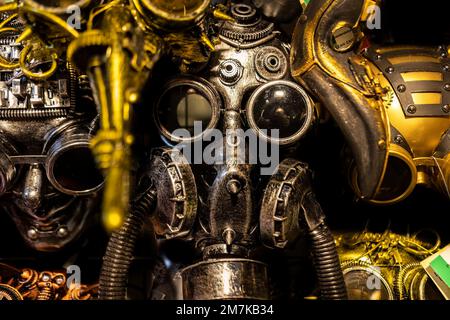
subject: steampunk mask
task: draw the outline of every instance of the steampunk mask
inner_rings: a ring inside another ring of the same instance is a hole
[[[293,159],[284,159],[277,168],[266,187],[262,199],[258,199],[257,191],[260,181],[252,178],[252,173],[263,165],[260,161],[253,163],[247,161],[253,152],[251,142],[247,144],[237,137],[237,131],[248,129],[260,140],[272,146],[271,155],[278,161],[277,153],[279,147],[285,148],[295,146],[312,126],[315,116],[313,102],[303,88],[292,81],[288,69],[289,47],[280,40],[279,33],[274,30],[274,24],[262,19],[254,7],[243,4],[236,4],[231,6],[231,15],[235,21],[225,22],[219,29],[221,43],[212,54],[209,63],[193,75],[176,77],[166,83],[156,101],[154,114],[159,131],[167,143],[179,143],[182,149],[201,140],[211,141],[211,134],[205,129],[220,128],[219,140],[214,136],[215,147],[214,158],[221,161],[211,163],[193,161],[202,166],[193,166],[194,179],[182,180],[185,164],[173,160],[179,156],[177,151],[154,154],[151,176],[157,191],[164,190],[167,179],[162,178],[161,172],[168,170],[172,181],[179,190],[179,197],[173,192],[158,192],[157,206],[153,221],[155,229],[160,236],[173,237],[191,234],[203,252],[203,261],[182,270],[181,277],[184,299],[254,298],[263,299],[269,296],[267,270],[264,264],[249,258],[251,251],[262,243],[268,246],[282,248],[300,232],[299,220],[303,220],[299,215],[310,194],[309,170],[305,164]],[[162,205],[168,197],[180,204],[197,191],[199,197],[197,220],[181,213],[167,217]],[[197,130],[194,122],[201,123],[204,130]]]
[[[96,129],[96,122],[93,116],[81,115],[77,106],[78,80],[73,70],[60,62],[58,68],[48,80],[31,80],[24,76],[21,69],[0,69],[0,200],[2,209],[8,213],[15,222],[22,237],[29,246],[40,251],[54,251],[64,247],[78,237],[85,227],[88,218],[96,208],[97,192],[103,184],[103,178],[97,171],[89,147],[89,140]],[[2,38],[2,59],[11,63],[17,60],[21,46],[15,44],[16,35],[11,28],[10,32]],[[45,68],[46,61],[41,66],[35,62],[33,72],[39,73],[40,67]]]
[[[278,146],[293,145],[301,139],[312,125],[314,117],[314,110],[312,102],[307,93],[290,78],[288,70],[288,48],[279,38],[273,24],[261,18],[254,7],[242,3],[231,6],[231,15],[236,22],[225,22],[220,29],[220,42],[207,65],[194,75],[179,76],[167,82],[156,101],[155,112],[156,123],[164,139],[169,142],[181,143],[184,147],[201,139],[212,141],[207,129],[220,128],[220,138],[227,136],[218,145],[214,158],[223,160],[205,166],[205,162],[195,159],[190,163],[203,164],[201,171],[194,173],[202,178],[197,179],[201,202],[201,224],[208,238],[214,243],[225,243],[229,245],[250,240],[256,222],[253,215],[255,200],[252,194],[254,183],[250,177],[252,171],[262,163],[251,163],[247,161],[252,151],[246,143],[245,148],[241,148],[232,135],[241,130],[250,129],[259,139],[271,145],[272,155],[277,162]],[[202,124],[203,130],[197,130],[194,126],[195,122]],[[184,131],[185,137],[176,134]],[[280,131],[278,135],[273,134],[276,130]]]
[[[439,189],[445,196],[449,195],[449,142],[448,132],[450,125],[449,109],[448,58],[445,48],[391,47],[371,46],[368,39],[364,37],[364,24],[370,17],[370,7],[378,2],[370,0],[319,0],[307,5],[303,16],[299,20],[293,36],[292,57],[293,75],[298,81],[311,89],[333,117],[341,129],[353,154],[350,177],[351,183],[358,196],[373,203],[383,204],[392,203],[405,199],[418,183]]]
[[[366,65],[370,66],[372,75],[377,78],[384,90],[383,104],[389,119],[387,125],[390,129],[390,140],[386,170],[379,189],[374,198],[369,199],[372,203],[381,204],[388,204],[400,201],[409,196],[417,185],[422,185],[434,188],[441,192],[446,197],[450,197],[449,188],[450,179],[449,172],[450,138],[449,134],[450,120],[450,96],[447,92],[450,90],[448,66],[449,62],[447,54],[443,48],[372,47],[363,53],[366,59]],[[357,173],[353,171],[352,185],[358,194]],[[355,65],[355,76],[360,77],[368,74]]]

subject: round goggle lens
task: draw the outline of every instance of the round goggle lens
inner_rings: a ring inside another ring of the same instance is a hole
[[[182,140],[186,137],[176,133],[176,130],[182,129],[187,130],[192,138],[209,128],[213,127],[217,121],[219,105],[218,104],[218,99],[214,92],[208,86],[203,83],[189,80],[186,81],[180,80],[169,83],[166,90],[163,93],[158,101],[155,112],[157,122],[163,135],[173,141]],[[194,128],[195,126],[201,124],[201,128]]]
[[[72,191],[73,192],[83,192],[96,189],[103,183],[104,179],[100,171],[96,167],[94,159],[91,150],[87,147],[75,147],[64,151],[59,154],[56,159],[53,166],[53,175],[55,180],[63,189]]]
[[[311,124],[313,112],[312,106],[308,96],[300,87],[293,83],[286,81],[273,81],[257,89],[250,99],[248,109],[249,120],[252,127],[258,131],[263,130],[263,134],[270,138],[278,139],[281,144],[283,142],[288,143],[298,140],[304,134]],[[274,130],[278,130],[278,137],[274,137]]]

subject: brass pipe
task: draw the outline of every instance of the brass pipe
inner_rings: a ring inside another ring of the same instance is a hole
[[[7,4],[0,6],[0,12],[3,12],[14,11],[18,9],[18,4],[16,3],[10,3],[12,4]]]
[[[0,23],[0,29],[1,29],[13,20],[19,16],[17,15],[19,14],[15,13],[11,15]]]
[[[21,7],[21,11],[34,15],[59,27],[66,31],[67,33],[75,39],[79,37],[79,32],[68,24],[67,22],[58,16],[54,14],[37,7],[30,6],[30,5],[25,4]]]
[[[33,47],[31,44],[26,46],[25,46],[20,55],[19,63],[20,65],[21,70],[26,77],[33,80],[45,80],[52,76],[56,71],[58,66],[56,53],[51,54],[51,63],[52,63],[50,67],[47,71],[38,73],[30,70],[27,65],[27,58]]]
[[[390,137],[389,128],[384,108],[382,108],[376,96],[370,95],[360,88],[349,66],[349,61],[357,55],[350,49],[344,50],[333,48],[329,40],[331,32],[339,26],[349,31],[353,37],[354,47],[358,39],[352,29],[358,25],[361,12],[365,5],[365,0],[318,0],[309,3],[299,20],[294,32],[291,55],[292,75],[298,81],[306,85],[317,97],[323,106],[328,109],[343,133],[352,151],[355,160],[358,173],[358,184],[360,188],[362,198],[372,198],[377,192],[386,169]]]

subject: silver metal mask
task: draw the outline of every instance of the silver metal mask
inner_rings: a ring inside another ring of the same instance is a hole
[[[103,178],[97,170],[89,148],[89,140],[96,127],[95,115],[84,114],[78,105],[77,96],[80,90],[77,76],[74,70],[63,61],[59,61],[59,70],[48,80],[37,81],[26,78],[19,69],[9,70],[0,70],[0,205],[13,219],[22,237],[29,246],[40,251],[53,251],[61,249],[76,239],[86,227],[88,218],[96,208],[97,194],[103,183]],[[0,41],[0,53],[5,60],[12,61],[17,60],[21,47],[15,44],[16,34],[3,35]],[[33,66],[37,70],[41,66]]]

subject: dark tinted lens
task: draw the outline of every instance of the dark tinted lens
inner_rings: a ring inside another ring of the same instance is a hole
[[[159,102],[157,113],[161,126],[170,133],[177,129],[187,129],[193,136],[194,132],[194,122],[198,121],[202,122],[202,126],[203,130],[207,128],[212,118],[212,107],[206,94],[190,85],[179,85],[168,90],[164,93]]]
[[[292,136],[301,130],[305,123],[308,115],[308,104],[301,92],[292,87],[281,84],[268,87],[257,95],[253,101],[253,118],[256,125],[259,129],[264,129],[268,130],[267,134],[270,134],[270,129],[279,129],[279,138],[287,138]]]
[[[388,163],[386,171],[382,184],[379,191],[376,196],[376,200],[385,201],[392,200],[402,195],[408,188],[411,183],[412,177],[413,179],[411,170],[407,164],[402,160],[396,157],[391,156],[388,160]]]
[[[65,189],[76,192],[81,192],[96,188],[102,183],[104,179],[101,173],[96,167],[92,153],[88,147],[80,147],[79,148],[75,148],[64,151],[55,161],[53,169],[53,174],[56,181]]]

